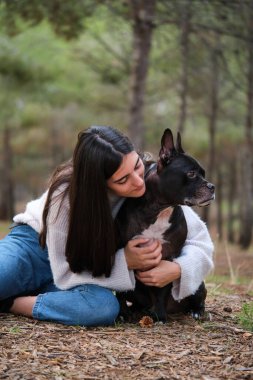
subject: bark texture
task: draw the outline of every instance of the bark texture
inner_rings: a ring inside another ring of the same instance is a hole
[[[130,137],[138,149],[143,149],[144,145],[144,130],[143,111],[147,77],[148,73],[149,59],[154,23],[156,0],[129,0],[129,4],[131,9],[133,22],[133,47],[132,64],[130,80],[130,110],[129,133]]]

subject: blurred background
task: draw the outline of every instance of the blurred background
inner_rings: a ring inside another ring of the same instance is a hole
[[[115,126],[128,134],[138,149],[149,151],[157,158],[161,136],[166,127],[181,132],[184,149],[199,160],[206,170],[206,177],[216,185],[216,201],[209,207],[198,211],[207,223],[215,241],[227,242],[240,249],[250,249],[252,241],[253,209],[252,119],[253,113],[253,0],[113,0],[109,1],[77,0],[0,0],[0,220],[10,221],[14,215],[25,207],[26,202],[38,196],[46,189],[50,174],[57,165],[70,158],[79,131],[95,124]]]

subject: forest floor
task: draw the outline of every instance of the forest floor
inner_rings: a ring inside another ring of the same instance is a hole
[[[145,327],[138,324],[127,324],[117,323],[114,327],[95,328],[72,327],[36,321],[7,314],[0,314],[0,379],[27,380],[102,379],[177,380],[189,380],[253,379],[253,333],[245,330],[238,322],[238,315],[244,302],[253,302],[253,284],[252,280],[253,252],[242,252],[236,247],[227,247],[217,243],[215,258],[215,271],[207,280],[208,293],[205,318],[201,321],[195,321],[189,316],[171,316],[166,324],[149,324]]]

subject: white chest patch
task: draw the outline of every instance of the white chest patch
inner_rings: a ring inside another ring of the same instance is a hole
[[[154,224],[152,224],[139,235],[138,236],[138,237],[142,237],[150,239],[154,239],[158,240],[162,243],[164,243],[165,242],[163,238],[163,233],[170,227],[171,223],[169,223],[169,220],[171,215],[173,211],[173,207],[168,207],[160,212],[157,217],[157,219]]]

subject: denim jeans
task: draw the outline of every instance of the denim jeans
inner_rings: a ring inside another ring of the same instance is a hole
[[[43,251],[39,244],[38,233],[28,225],[17,225],[11,231],[4,239],[0,240],[0,301],[13,296],[30,295],[38,295],[33,310],[33,318],[40,320],[52,321],[69,325],[93,326],[108,325],[113,324],[119,312],[119,305],[117,300],[111,290],[96,285],[86,284],[82,285],[66,290],[59,290],[53,283],[53,278],[48,257],[48,252],[46,247]]]

